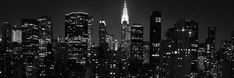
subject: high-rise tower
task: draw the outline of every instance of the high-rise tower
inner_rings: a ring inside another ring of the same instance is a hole
[[[22,26],[21,24],[22,32],[22,46],[23,60],[23,64],[25,68],[24,71],[25,73],[23,77],[30,78],[34,77],[35,75],[36,77],[36,72],[34,72],[38,70],[37,69],[35,64],[36,64],[38,59],[36,59],[37,56],[39,52],[39,33],[40,29],[38,25],[39,25],[39,22],[37,20],[30,18],[26,18],[21,20]]]
[[[133,24],[131,28],[131,57],[132,59],[136,59],[141,60],[142,58],[142,52],[143,38],[143,26],[140,24]]]
[[[122,51],[126,51],[125,52],[130,50],[130,34],[131,28],[129,26],[129,18],[128,13],[126,0],[125,0],[124,4],[123,11],[121,18],[121,23],[122,27],[121,31],[122,33],[121,38],[121,42],[122,40],[121,45]]]
[[[0,58],[0,63],[1,61],[0,68],[0,77],[3,78],[9,78],[13,76],[11,76],[12,74],[11,66],[10,61],[11,63],[10,56],[9,58],[11,51],[12,53],[11,46],[12,40],[11,42],[12,36],[11,38],[12,31],[11,33],[12,26],[10,22],[2,22],[4,23],[0,26],[1,36],[2,40],[1,38],[1,42],[0,51],[1,49]]]
[[[37,74],[38,76],[43,78],[44,77],[53,77],[52,73],[54,69],[52,66],[53,66],[53,61],[52,44],[52,26],[51,22],[52,18],[48,16],[42,16],[38,18],[37,19],[39,28],[40,26],[39,35],[39,53],[38,58],[39,62]]]
[[[129,71],[130,73],[130,77],[132,78],[136,77],[140,77],[143,78],[140,76],[141,72],[141,67],[143,66],[141,66],[143,59],[142,61],[143,54],[142,50],[143,40],[143,26],[140,24],[133,24],[131,27],[131,51],[130,56],[131,56],[129,61],[130,61]]]
[[[123,58],[122,56],[121,61],[123,65],[123,67],[119,70],[123,71],[121,73],[121,76],[126,77],[128,73],[127,71],[128,69],[129,63],[128,59],[130,56],[130,43],[131,39],[130,41],[131,37],[131,27],[129,25],[129,19],[127,5],[126,0],[124,2],[123,12],[121,18],[121,27],[122,25],[121,30],[121,40],[120,49],[122,53],[120,54],[123,54]]]
[[[121,18],[121,24],[124,24],[125,21],[128,25],[129,23],[129,19],[127,5],[126,0],[124,2],[123,12]]]
[[[193,20],[187,20],[181,19],[183,20],[178,20],[174,26],[174,28],[170,28],[166,33],[167,39],[163,39],[161,42],[160,55],[160,60],[161,60],[159,64],[160,68],[159,74],[160,78],[162,77],[169,78],[187,78],[196,76],[197,72],[197,61],[198,39],[198,26],[199,24]]]
[[[150,17],[150,51],[149,55],[150,53],[149,61],[152,67],[153,67],[152,69],[158,68],[155,70],[157,70],[157,74],[159,70],[159,60],[160,62],[159,58],[160,56],[159,54],[160,48],[161,32],[161,16],[162,16],[160,11],[153,11]],[[158,74],[157,75],[158,77]]]
[[[85,74],[86,70],[85,67],[87,63],[87,55],[90,49],[91,39],[91,33],[90,31],[92,18],[87,14],[89,13],[83,12],[73,12],[66,14],[65,19],[65,36],[68,40],[68,47],[66,48],[67,56],[67,72],[68,72],[67,76],[68,78],[73,77],[84,78],[86,73]]]

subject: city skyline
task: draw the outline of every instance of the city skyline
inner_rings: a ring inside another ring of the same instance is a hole
[[[20,2],[12,3],[7,0],[5,4],[10,3],[14,5],[6,5],[2,10],[4,14],[0,14],[0,77],[7,78],[234,78],[234,35],[233,24],[234,19],[232,14],[234,12],[231,8],[231,1],[189,1],[185,0],[177,1],[138,1],[128,0],[112,1],[108,0],[94,1],[81,1],[76,0],[64,1],[30,1],[25,0]],[[21,10],[11,15],[13,9]],[[15,8],[19,4],[23,5]],[[122,11],[118,11],[119,7]]]
[[[217,43],[230,37],[230,32],[233,31],[233,14],[234,12],[231,5],[232,1],[214,1],[210,0],[206,1],[184,1],[186,0],[178,1],[156,1],[152,0],[146,1],[141,0],[139,1],[127,0],[130,23],[131,26],[134,23],[140,23],[144,28],[144,41],[149,41],[149,32],[146,30],[149,30],[149,17],[154,10],[158,10],[162,12],[162,38],[164,38],[164,34],[168,28],[172,27],[176,20],[186,18],[197,21],[199,24],[200,29],[199,32],[199,42],[203,42],[207,37],[207,31],[208,27],[213,26],[217,27]],[[114,0],[110,1],[110,0],[93,1],[89,0],[83,1],[77,1],[73,0],[69,1],[34,1],[25,0],[17,2],[9,1],[2,1],[1,4],[3,12],[0,16],[3,19],[0,19],[1,22],[7,20],[12,21],[12,24],[20,25],[20,20],[23,18],[32,18],[40,16],[52,16],[52,24],[55,28],[53,29],[55,33],[54,34],[54,38],[60,36],[64,36],[64,17],[66,13],[80,11],[90,13],[88,14],[94,18],[92,29],[93,29],[92,34],[95,39],[99,38],[98,37],[96,32],[98,31],[98,23],[100,19],[105,19],[107,24],[107,29],[110,33],[115,35],[120,42],[120,38],[121,24],[120,24],[123,5],[124,0],[117,0],[119,1]],[[16,9],[15,6],[19,6]],[[11,5],[8,4],[13,4]]]

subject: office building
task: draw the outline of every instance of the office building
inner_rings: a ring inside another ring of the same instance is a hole
[[[67,76],[68,78],[73,77],[83,77],[87,76],[87,71],[86,67],[87,59],[87,54],[89,53],[91,46],[91,30],[90,32],[92,18],[87,14],[89,13],[81,12],[72,12],[65,15],[65,36],[68,40],[67,41],[68,47],[66,48],[67,58]]]

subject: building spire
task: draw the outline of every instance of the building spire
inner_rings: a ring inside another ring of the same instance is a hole
[[[124,21],[126,21],[128,25],[129,23],[129,18],[128,13],[127,4],[126,0],[124,2],[124,4],[123,11],[121,19],[121,23],[122,25]]]

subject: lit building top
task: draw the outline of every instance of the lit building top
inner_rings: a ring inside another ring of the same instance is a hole
[[[127,5],[126,0],[125,0],[124,5],[123,11],[121,19],[121,23],[122,25],[124,21],[126,21],[128,25],[129,23],[129,19]]]
[[[106,27],[106,24],[105,19],[104,21],[103,19],[99,21],[99,23],[103,23]]]
[[[88,13],[84,12],[71,12],[67,14],[64,15],[68,16],[72,14],[83,14],[88,15]]]

